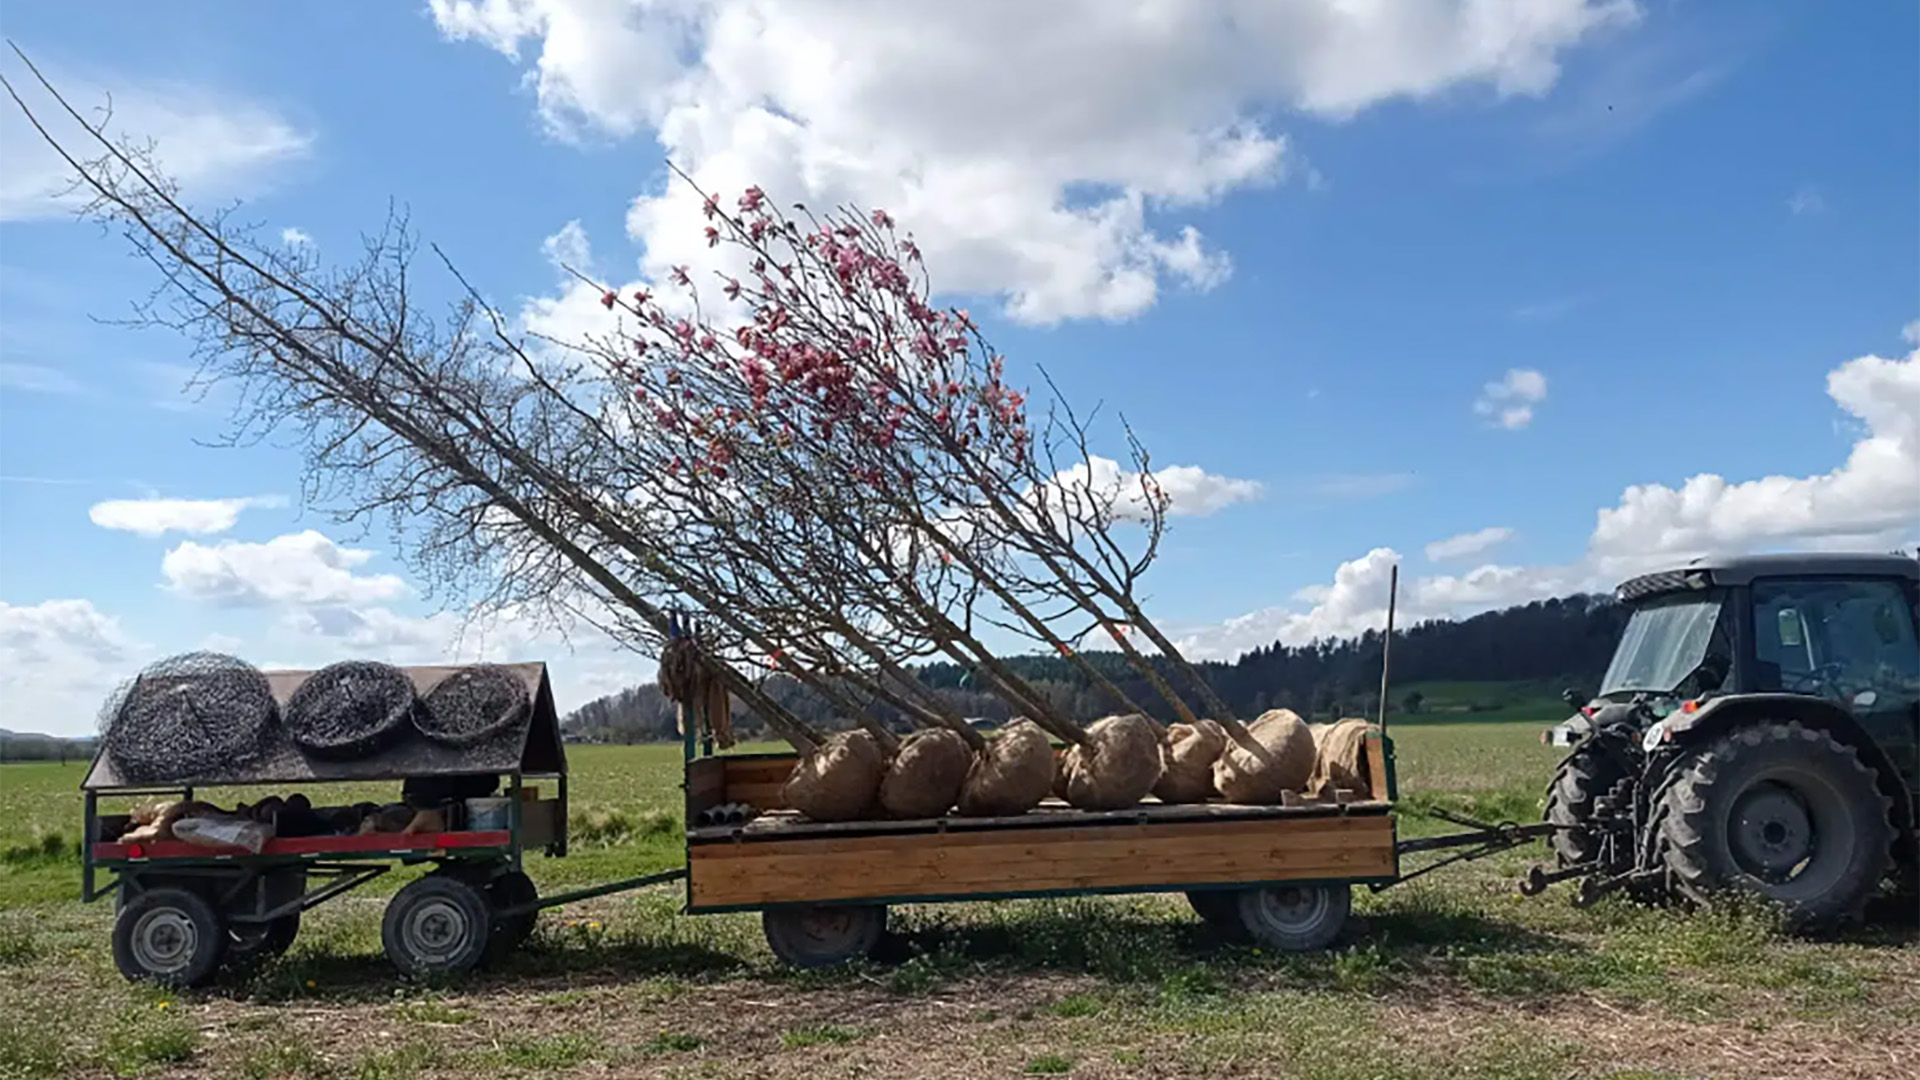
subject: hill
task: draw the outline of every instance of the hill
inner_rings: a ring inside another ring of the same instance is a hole
[[[1626,616],[1609,598],[1583,594],[1525,604],[1458,620],[1431,620],[1395,632],[1389,711],[1403,721],[1461,719],[1561,719],[1560,690],[1571,685],[1591,691],[1603,673]],[[1287,646],[1278,643],[1248,652],[1233,661],[1198,664],[1204,678],[1239,715],[1252,716],[1270,708],[1285,707],[1312,717],[1375,714],[1384,634],[1372,631],[1357,637]],[[651,682],[589,703],[569,714],[563,725],[571,737],[588,741],[629,742],[673,738],[675,712]],[[1064,657],[1032,655],[1008,658],[1008,667],[1046,693],[1059,711],[1086,721],[1112,711],[1110,704]],[[969,672],[953,664],[935,663],[916,668],[920,681],[938,690],[962,715],[1002,722],[1010,717],[1007,704],[975,686]],[[1117,652],[1088,652],[1085,657],[1124,692],[1163,721],[1174,719],[1172,710]],[[790,679],[776,676],[767,687],[773,697],[805,719],[827,728],[843,726],[825,702]],[[760,725],[735,705],[736,726],[757,734]],[[1162,666],[1168,680],[1180,686],[1180,678]],[[880,716],[905,727],[883,709]]]

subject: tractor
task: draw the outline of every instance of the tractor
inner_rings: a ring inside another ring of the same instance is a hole
[[[1555,771],[1544,803],[1555,867],[1531,867],[1522,891],[1536,894],[1556,881],[1579,879],[1581,904],[1618,889],[1650,901],[1701,905],[1720,895],[1747,893],[1772,903],[1796,930],[1822,934],[1861,917],[1870,901],[1888,892],[1920,907],[1920,842],[1915,839],[1920,786],[1920,560],[1904,555],[1800,554],[1695,560],[1680,569],[1632,578],[1615,592],[1629,619],[1596,695],[1566,693],[1577,714],[1542,738],[1571,748]]]

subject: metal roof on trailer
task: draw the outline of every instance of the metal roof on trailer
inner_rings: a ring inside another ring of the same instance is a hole
[[[454,747],[435,742],[411,729],[396,744],[376,754],[356,760],[336,761],[313,758],[294,746],[278,718],[267,727],[259,752],[217,774],[169,778],[172,785],[216,786],[344,781],[385,781],[427,776],[496,773],[565,774],[566,762],[552,690],[544,661],[494,664],[511,672],[525,682],[532,705],[518,724],[474,746]],[[164,787],[163,783],[135,783],[121,780],[103,746],[96,754],[82,790]],[[469,665],[427,665],[401,668],[413,682],[417,695],[422,698],[443,680]],[[283,709],[293,692],[315,671],[283,670],[264,672],[277,705]]]

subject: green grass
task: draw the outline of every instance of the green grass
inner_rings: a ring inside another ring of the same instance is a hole
[[[1561,891],[1521,902],[1510,887],[1538,847],[1450,869],[1378,895],[1357,891],[1350,937],[1322,955],[1278,955],[1215,941],[1176,895],[908,906],[894,911],[886,960],[836,972],[786,972],[770,957],[754,915],[683,917],[677,886],[619,895],[544,914],[529,946],[493,970],[427,989],[400,983],[379,955],[382,898],[419,871],[406,869],[310,913],[290,954],[201,995],[153,995],[122,982],[106,947],[112,906],[78,904],[79,765],[0,765],[0,1080],[79,1075],[192,1075],[343,1080],[460,1075],[616,1074],[660,1068],[679,1076],[804,1075],[823,1057],[875,1074],[1202,1076],[1219,1070],[1309,1080],[1737,1075],[1790,1028],[1829,1055],[1868,1054],[1876,1037],[1920,1025],[1920,956],[1898,929],[1863,931],[1833,942],[1785,939],[1762,911],[1652,911],[1615,899],[1578,911]],[[1538,687],[1472,719],[1394,719],[1404,837],[1453,829],[1419,814],[1440,808],[1489,820],[1535,820],[1556,751],[1540,745],[1528,709],[1555,723]],[[568,859],[527,862],[543,892],[662,869],[682,860],[678,746],[570,748],[576,843]],[[1700,1060],[1617,1059],[1618,1039],[1588,1046],[1575,1016],[1663,1031],[1675,1023],[1699,1026]],[[1428,700],[1489,700],[1492,687],[1434,687]],[[308,793],[390,799],[397,784]]]

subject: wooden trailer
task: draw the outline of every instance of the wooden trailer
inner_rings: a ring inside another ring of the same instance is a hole
[[[887,908],[894,904],[1149,892],[1184,892],[1199,915],[1225,934],[1282,949],[1316,949],[1333,942],[1346,920],[1353,884],[1387,885],[1399,879],[1391,742],[1375,733],[1367,741],[1365,788],[1335,792],[1322,800],[1293,799],[1283,806],[1165,805],[1150,801],[1121,811],[1083,812],[1052,798],[1028,815],[813,824],[783,806],[781,789],[797,758],[794,754],[700,754],[689,736],[686,763],[686,909],[690,914],[760,910],[770,945],[783,960],[802,967],[838,963],[872,949],[884,930]]]

